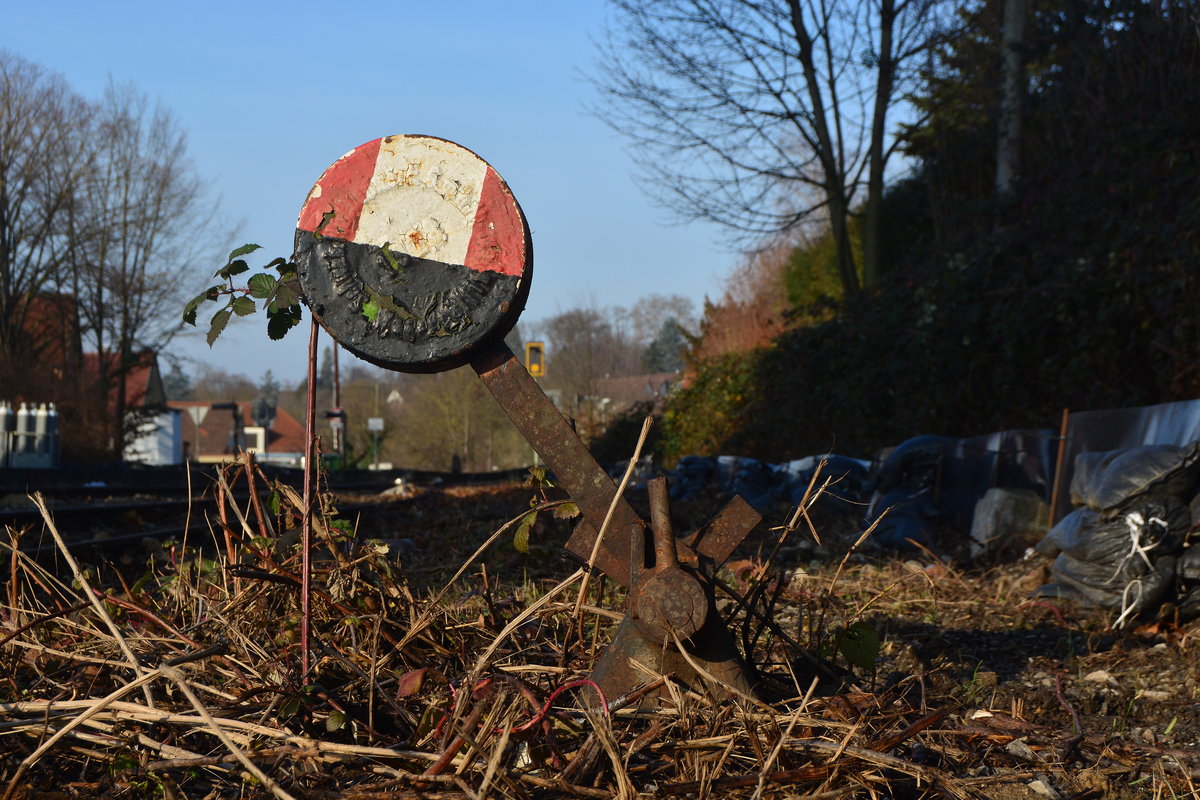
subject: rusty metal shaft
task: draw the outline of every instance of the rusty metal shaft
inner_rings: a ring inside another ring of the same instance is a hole
[[[567,491],[589,524],[590,536],[572,537],[569,548],[576,556],[586,559],[590,554],[597,530],[603,523],[616,490],[610,478],[596,461],[578,435],[506,345],[500,340],[470,361],[472,366],[514,424],[552,471],[560,486]],[[610,541],[626,544],[634,533],[644,531],[644,522],[622,497],[617,503],[608,528]],[[619,547],[601,546],[594,565],[623,586],[630,584],[630,566]]]
[[[578,506],[584,518],[568,542],[568,550],[583,561],[589,557],[616,490],[614,483],[596,461],[571,425],[553,404],[503,341],[496,341],[471,358],[471,365],[519,431],[534,448]],[[678,560],[694,565],[698,564],[697,553],[709,558],[717,565],[723,563],[762,517],[741,498],[736,495],[716,518],[692,535],[677,542]],[[605,540],[597,554],[595,566],[625,588],[631,585],[631,571],[628,557],[630,541],[644,537],[645,524],[624,498],[618,498]]]

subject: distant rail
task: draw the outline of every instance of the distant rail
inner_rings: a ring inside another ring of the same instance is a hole
[[[216,479],[216,471],[200,469],[192,471],[189,493],[188,474],[182,470],[137,469],[108,473],[108,480],[99,479],[93,473],[67,470],[23,470],[25,480],[0,472],[0,489],[9,505],[0,507],[0,529],[20,536],[19,551],[39,560],[53,558],[57,549],[42,528],[42,514],[25,496],[38,492],[42,495],[57,529],[72,552],[112,555],[128,552],[150,540],[188,539],[199,544],[213,540],[211,517],[217,509],[212,489]],[[375,471],[336,471],[327,474],[327,488],[348,501],[338,504],[341,513],[370,511],[395,500],[362,500],[362,495],[374,495],[403,483],[416,487],[453,487],[511,483],[526,477],[528,468],[484,473],[460,473],[407,470]],[[264,467],[267,478],[300,489],[303,471]],[[246,492],[234,490],[233,502],[246,503]],[[265,496],[267,488],[260,485],[260,494]],[[190,524],[183,525],[190,511]]]
[[[190,467],[139,467],[125,465],[113,468],[77,469],[0,469],[0,495],[25,495],[36,491],[47,495],[64,496],[72,493],[97,496],[186,494],[189,487],[198,494],[216,481],[217,465],[203,464]],[[480,473],[429,471],[409,469],[375,470],[346,469],[329,471],[325,476],[332,491],[382,491],[401,480],[417,485],[476,485],[511,482],[527,476],[529,467]],[[260,465],[267,478],[300,488],[303,476],[303,469]]]

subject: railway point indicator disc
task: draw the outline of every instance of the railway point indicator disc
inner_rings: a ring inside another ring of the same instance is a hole
[[[484,346],[501,339],[515,324],[527,299],[532,271],[532,247],[528,226],[519,205],[497,172],[473,152],[447,140],[417,135],[382,137],[353,149],[325,170],[310,192],[298,216],[294,257],[308,304],[317,320],[348,351],[379,366],[405,372],[435,372],[461,365]]]

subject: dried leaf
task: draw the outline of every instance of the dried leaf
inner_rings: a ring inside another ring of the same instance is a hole
[[[415,695],[421,690],[428,668],[419,668],[408,672],[400,676],[397,682],[397,698],[406,697]]]

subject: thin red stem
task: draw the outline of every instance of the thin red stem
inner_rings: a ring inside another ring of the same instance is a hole
[[[307,399],[305,423],[306,452],[303,485],[303,511],[301,545],[302,570],[300,599],[301,611],[301,684],[308,678],[310,664],[310,640],[311,572],[310,555],[312,535],[311,519],[314,491],[315,463],[317,455],[315,441],[316,374],[318,325],[314,316],[312,320],[308,352]]]

